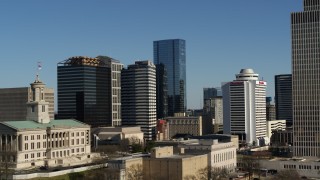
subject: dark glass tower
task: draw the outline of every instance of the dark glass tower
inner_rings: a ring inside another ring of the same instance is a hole
[[[99,59],[79,56],[80,57],[72,57],[62,62],[58,63],[57,73],[58,77],[58,117],[61,119],[66,119],[73,118],[91,125],[94,126],[103,126],[112,124],[111,107],[110,99],[111,97],[111,87],[110,89],[111,79],[110,75],[111,70],[104,61]]]
[[[167,102],[168,97],[167,92],[167,72],[163,64],[159,64],[157,65],[156,66],[156,77],[157,85],[156,83],[157,95],[157,119],[163,118],[168,116],[168,100]]]
[[[167,74],[167,89],[168,111],[168,116],[172,116],[178,112],[185,112],[187,103],[186,96],[186,53],[185,51],[186,47],[185,40],[179,39],[172,39],[168,40],[153,41],[154,55],[154,63],[157,65],[162,64],[166,70]],[[161,99],[162,94],[158,93],[157,99]],[[159,82],[157,82],[157,84],[162,84]],[[157,104],[161,103],[160,100]],[[161,80],[159,78],[157,81]],[[158,88],[161,89],[161,87]]]
[[[276,115],[276,119],[279,120],[286,120],[286,125],[288,126],[292,126],[292,75],[290,74],[283,74],[281,75],[276,75],[275,78],[275,97]]]
[[[320,157],[320,79],[320,50],[319,46],[320,42],[320,0],[304,0],[304,11],[300,12],[295,12],[291,14],[292,51],[292,76],[293,120],[293,146],[294,144],[293,152],[294,156]]]

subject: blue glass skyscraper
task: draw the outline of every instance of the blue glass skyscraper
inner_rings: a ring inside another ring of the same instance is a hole
[[[187,103],[186,96],[186,53],[185,51],[186,47],[185,40],[179,39],[171,39],[167,40],[161,40],[153,42],[154,54],[154,64],[158,65],[162,64],[166,70],[167,78],[166,88],[168,89],[164,91],[167,92],[168,116],[172,116],[176,113],[181,112],[185,112]],[[159,97],[157,97],[157,107],[165,105],[165,102],[161,102]],[[157,96],[162,96],[161,94],[157,93]],[[158,84],[158,78],[157,81]]]

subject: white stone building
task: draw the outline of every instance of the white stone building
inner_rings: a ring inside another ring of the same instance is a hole
[[[211,140],[213,139],[201,139],[197,140],[193,139],[194,140],[185,141],[181,143],[178,147],[184,149],[184,150],[186,154],[193,153],[207,153],[208,155],[208,165],[213,167],[214,168],[225,168],[232,172],[235,170],[237,162],[236,151],[237,148],[234,142],[227,142],[219,143],[217,139]]]
[[[258,79],[258,74],[254,73],[253,69],[242,69],[239,74],[236,75],[236,80],[227,83],[223,85],[223,105],[224,133],[227,134],[239,135],[239,140],[251,144],[261,145],[269,142],[266,142],[266,105],[265,101],[266,97],[266,82]]]
[[[8,163],[13,169],[26,169],[38,166],[45,166],[49,167],[60,166],[69,166],[87,163],[92,161],[92,157],[96,156],[96,154],[91,154],[90,137],[90,126],[78,121],[69,119],[65,120],[50,120],[48,110],[48,104],[45,100],[45,95],[44,91],[45,85],[37,78],[35,82],[30,85],[33,92],[32,100],[27,103],[27,120],[19,121],[8,121],[0,122],[0,158],[1,163]]]

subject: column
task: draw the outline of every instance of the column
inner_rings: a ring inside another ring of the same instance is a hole
[[[10,151],[13,151],[13,139],[12,136],[14,135],[10,135]]]
[[[24,137],[23,135],[21,139],[22,149],[20,150],[24,151],[25,149]]]
[[[0,134],[0,153],[2,150],[2,134]]]
[[[8,136],[7,138],[8,135],[6,133],[5,138],[5,151],[9,150],[8,149],[7,147],[8,143]]]
[[[68,147],[70,147],[70,140],[71,142],[70,136],[70,132],[66,133],[68,134]]]

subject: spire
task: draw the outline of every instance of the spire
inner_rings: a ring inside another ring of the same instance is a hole
[[[49,107],[49,103],[45,101],[45,92],[44,94],[45,84],[39,80],[39,71],[36,76],[36,78],[34,82],[29,85],[31,85],[32,99],[27,102],[27,119],[35,121],[39,123],[48,123],[50,122],[49,111],[48,113],[49,110],[48,105]],[[41,68],[41,65],[39,61],[38,63],[38,70],[42,69]]]

